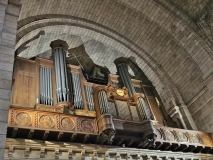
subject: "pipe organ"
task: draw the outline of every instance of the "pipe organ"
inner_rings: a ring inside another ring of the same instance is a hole
[[[63,141],[95,143],[103,144],[124,145],[130,147],[155,148],[165,150],[169,148],[176,151],[188,151],[208,153],[213,152],[213,142],[210,136],[206,133],[167,127],[163,122],[163,117],[152,91],[152,86],[145,85],[139,80],[131,79],[126,62],[126,58],[119,58],[114,61],[118,71],[118,75],[108,74],[108,85],[102,85],[89,82],[85,79],[80,67],[66,63],[66,51],[68,47],[65,41],[58,40],[51,42],[51,46],[53,53],[51,59],[45,59],[37,57],[33,60],[16,57],[15,68],[13,78],[14,79],[12,97],[12,103],[9,110],[8,127],[7,137],[13,137]],[[191,145],[186,145],[186,141]]]

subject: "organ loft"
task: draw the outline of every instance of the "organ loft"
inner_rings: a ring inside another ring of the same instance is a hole
[[[213,0],[92,0],[0,0],[0,160],[52,160],[56,159],[65,160],[69,159],[76,160],[213,160],[213,40],[212,36]]]

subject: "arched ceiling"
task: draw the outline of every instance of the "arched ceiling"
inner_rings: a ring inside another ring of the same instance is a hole
[[[205,80],[213,73],[213,61],[212,50],[206,42],[206,37],[202,36],[198,26],[192,21],[192,17],[186,16],[191,14],[191,10],[186,14],[185,6],[181,4],[186,2],[180,1],[180,4],[174,0],[170,1],[160,0],[82,0],[75,1],[71,0],[52,1],[42,0],[31,1],[27,0],[22,0],[22,7],[18,23],[17,40],[16,50],[21,47],[20,55],[29,58],[48,51],[52,48],[49,47],[50,42],[56,39],[66,40],[70,48],[84,44],[86,52],[91,56],[95,63],[107,66],[111,72],[115,73],[114,59],[120,56],[125,56],[127,57],[134,56],[137,63],[151,81],[152,81],[165,104],[173,98],[176,104],[187,103],[205,87]],[[206,1],[201,2],[197,0],[201,8],[204,8]],[[187,3],[194,3],[194,1],[187,0]],[[41,31],[45,33],[38,36]],[[177,7],[170,5],[174,3]]]

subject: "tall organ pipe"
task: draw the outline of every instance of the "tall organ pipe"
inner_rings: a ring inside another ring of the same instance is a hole
[[[75,109],[83,109],[83,101],[81,89],[80,77],[79,74],[71,73],[71,79],[72,77],[71,82],[73,84],[72,93],[73,91],[72,95],[73,93],[73,102]]]
[[[133,85],[130,77],[128,71],[127,59],[123,57],[117,59],[113,62],[116,64],[118,71],[120,77],[125,87],[128,89],[130,97],[131,97],[136,94],[136,93],[135,89]],[[153,119],[153,116],[147,103],[146,103],[142,97],[139,97],[136,102],[138,106],[139,111],[141,115],[142,120]]]
[[[109,108],[107,99],[106,92],[104,90],[100,90],[98,93],[98,100],[100,108],[101,115],[102,114],[109,114]]]
[[[55,66],[56,74],[56,78],[57,94],[57,98],[58,102],[69,101],[69,92],[67,76],[66,74],[67,74],[66,64],[65,57],[65,52],[63,48],[55,48],[54,51]]]
[[[40,103],[42,104],[49,105],[53,105],[52,88],[52,83],[51,68],[42,67],[41,65],[40,70]]]
[[[50,77],[49,75],[50,79],[50,84],[49,82],[50,90],[50,105],[53,105],[53,100],[52,87],[52,71],[51,69],[49,73]]]

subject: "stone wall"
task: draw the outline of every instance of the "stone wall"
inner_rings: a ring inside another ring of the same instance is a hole
[[[15,1],[11,0],[0,0],[0,159],[2,159],[4,154],[5,142],[6,138],[8,115],[8,111],[10,102],[10,98],[12,79],[13,65],[14,61],[14,57],[16,38],[17,23],[19,14],[20,8],[21,7],[18,0]]]

